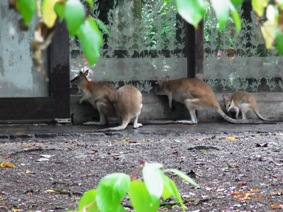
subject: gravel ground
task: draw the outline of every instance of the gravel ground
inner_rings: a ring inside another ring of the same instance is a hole
[[[48,138],[34,136],[2,137],[0,141],[0,163],[6,161],[11,162],[16,168],[0,168],[0,211],[62,211],[76,209],[80,197],[85,191],[96,187],[100,179],[107,174],[115,172],[123,172],[129,174],[133,172],[139,164],[140,159],[150,162],[160,162],[167,168],[176,168],[190,175],[202,187],[196,188],[172,176],[180,190],[187,207],[187,211],[282,211],[283,195],[283,132],[276,130],[270,132],[242,130],[209,132],[205,133],[201,130],[197,132],[173,132],[169,127],[166,131],[163,126],[163,130],[155,133],[110,133],[106,135],[102,134],[74,134],[67,136],[60,135]],[[177,205],[165,205],[160,211],[181,211]],[[185,127],[181,124],[180,129]]]

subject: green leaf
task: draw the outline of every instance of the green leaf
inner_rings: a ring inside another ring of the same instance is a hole
[[[162,168],[162,165],[158,163],[145,163],[145,164],[142,171],[144,181],[147,188],[150,194],[156,197],[156,198],[160,198],[162,196],[163,188],[162,173],[160,169]]]
[[[276,4],[280,9],[281,11],[283,8],[283,0],[276,0],[276,2],[275,0]]]
[[[231,10],[231,13],[233,20],[234,21],[237,33],[239,33],[241,29],[241,19],[236,9],[235,10]]]
[[[85,12],[83,4],[79,1],[81,0],[67,0],[65,7],[64,14],[64,16],[66,20],[68,30],[71,36],[74,36],[77,32],[83,23],[85,18]]]
[[[86,1],[91,9],[95,8],[94,7],[94,1],[92,0],[86,0]]]
[[[168,5],[171,3],[171,0],[164,0],[165,4]]]
[[[57,4],[57,0],[43,0],[42,5],[42,14],[43,20],[47,27],[52,28],[54,26],[57,16],[57,14],[55,12],[55,7],[54,9],[56,2]]]
[[[55,8],[55,11],[59,17],[60,19],[61,22],[65,17],[64,12],[65,14],[65,5],[64,5],[61,3],[57,2],[55,5],[54,10]]]
[[[172,194],[170,195],[174,197],[176,201],[178,201],[181,206],[184,212],[185,208],[185,204],[184,206],[183,201],[181,197],[180,193],[173,180],[168,177],[169,176],[163,175],[163,177],[164,187]]]
[[[241,6],[244,0],[231,0],[232,4],[236,7],[240,6],[240,4]]]
[[[225,26],[228,20],[229,16],[229,0],[221,0],[221,2],[218,0],[211,0],[212,5],[215,11],[216,16],[218,20],[220,30],[222,30]]]
[[[189,23],[193,25],[196,29],[201,20],[203,19],[205,12],[206,7],[207,5],[205,0],[176,0],[177,10],[178,12],[182,17],[184,19]]]
[[[264,12],[264,9],[267,7],[269,0],[252,0],[252,5],[253,9],[257,14],[258,16],[262,16]]]
[[[163,199],[166,200],[172,196],[173,194],[172,193],[165,184],[165,182],[163,178],[164,184],[164,186],[162,196]]]
[[[150,195],[144,183],[140,181],[136,180],[134,181],[132,181],[129,188],[129,194],[130,200],[133,206],[135,212],[157,212],[160,205],[160,201],[159,198]]]
[[[109,212],[124,211],[120,204],[121,200],[123,199],[127,192],[129,188],[130,182],[130,176],[123,173],[114,173],[108,175],[101,179],[100,183],[99,181],[97,192],[96,199],[99,210],[99,211],[104,212]]]
[[[181,171],[180,171],[176,169],[167,169],[169,170],[165,170],[165,172],[169,172],[168,171],[173,173],[175,174],[184,180],[193,185],[197,187],[200,187],[200,185],[198,184],[191,178]]]
[[[28,25],[32,19],[35,13],[37,8],[35,0],[19,0],[15,3],[17,3],[19,11],[23,18],[25,24]]]
[[[276,38],[276,30],[278,26],[278,16],[279,16],[277,7],[276,7],[272,5],[268,5],[266,12],[267,21],[265,21],[261,27],[261,31],[265,41],[265,45],[267,49],[271,49],[275,46],[273,46],[275,38]]]
[[[212,5],[215,11],[217,19],[218,19],[219,27],[220,30],[222,30],[225,26],[228,20],[229,16],[229,12],[231,11],[231,13],[234,23],[235,23],[237,32],[239,33],[241,29],[241,20],[239,15],[236,9],[230,0],[221,0],[221,2],[218,0],[211,0]]]
[[[104,31],[104,34],[105,32],[108,36],[109,35],[109,31],[106,25],[99,19],[95,19],[96,22],[100,29]]]
[[[283,35],[281,34],[277,34],[276,37],[276,45],[278,53],[281,55],[283,54]]]
[[[102,35],[93,19],[90,17],[86,19],[86,20],[77,33],[79,39],[81,44],[82,49],[90,65],[93,65],[98,59],[100,55],[99,51],[103,43],[103,40]]]
[[[83,211],[85,209],[86,212],[94,212],[98,211],[98,208],[95,201],[96,196],[97,192],[97,190],[90,190],[86,192],[85,192],[81,198],[79,204],[79,211]]]

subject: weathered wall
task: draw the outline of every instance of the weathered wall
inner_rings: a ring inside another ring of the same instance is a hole
[[[140,116],[140,123],[142,120],[167,119],[171,120],[182,119],[189,119],[189,114],[187,110],[183,104],[174,103],[173,110],[169,109],[167,98],[166,96],[158,96],[151,94],[143,94],[143,107],[142,112]],[[283,93],[259,93],[254,95],[257,99],[259,111],[264,117],[274,119],[279,119],[283,120]],[[88,103],[79,104],[80,96],[71,96],[71,112],[74,124],[81,124],[84,122],[96,120],[98,119],[98,114],[96,110],[91,107]],[[213,110],[203,110],[198,112],[199,122],[216,121],[220,121],[223,119]],[[217,94],[217,98],[223,108],[222,94]],[[251,111],[246,115],[251,118],[256,118],[254,114]]]

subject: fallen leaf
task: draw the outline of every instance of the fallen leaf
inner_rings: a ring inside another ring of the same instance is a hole
[[[46,189],[46,193],[55,193],[56,191],[52,189],[48,189],[47,191]]]
[[[34,174],[32,171],[28,170],[27,169],[25,173],[28,174]]]
[[[247,186],[247,182],[238,182],[237,185],[238,188],[241,187]]]
[[[238,195],[243,195],[244,193],[244,191],[234,191],[236,192],[232,192],[229,194],[233,196]]]
[[[0,167],[5,168],[16,168],[16,166],[10,162],[4,161],[6,162],[2,162],[0,165]]]
[[[236,139],[236,137],[230,136],[231,137],[226,137],[226,140],[231,141],[237,140]]]
[[[47,155],[44,154],[40,155],[40,157],[49,159],[50,158],[54,156],[55,155]]]
[[[112,153],[111,156],[113,157],[117,157],[121,155],[120,153]]]
[[[8,207],[3,205],[1,207],[0,205],[0,209],[3,209],[4,211],[8,211]]]
[[[262,144],[256,143],[256,147],[268,147],[268,143]]]
[[[283,204],[277,203],[270,206],[271,211],[272,210],[283,209]]]
[[[49,159],[47,158],[39,158],[39,159],[35,161],[40,162],[49,161]]]
[[[196,174],[192,169],[191,171],[186,174],[192,178],[196,178]]]
[[[279,190],[278,190],[274,192],[273,192],[269,194],[274,196],[276,196],[274,195],[281,196],[283,195],[283,190],[281,189]]]

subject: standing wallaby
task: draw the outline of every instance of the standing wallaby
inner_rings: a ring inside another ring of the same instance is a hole
[[[100,118],[100,122],[88,122],[95,125],[106,125],[106,116],[111,116],[116,114],[114,106],[114,102],[116,94],[116,89],[111,85],[106,82],[98,81],[91,81],[87,79],[87,76],[89,71],[88,70],[84,72],[80,72],[79,75],[72,80],[70,81],[77,83],[79,89],[82,94],[82,99],[81,97],[80,102],[81,104],[84,100],[90,103],[94,108],[98,110]]]
[[[236,111],[236,119],[238,119],[239,112],[241,112],[242,118],[242,119],[246,119],[246,114],[249,110],[253,110],[258,117],[259,118],[262,120],[269,120],[265,118],[259,113],[259,112],[257,108],[257,104],[255,99],[253,95],[245,91],[237,91],[229,97],[222,95],[225,107],[227,112],[229,112],[231,109]]]
[[[134,128],[138,128],[142,126],[142,124],[138,122],[138,118],[141,112],[142,106],[142,95],[140,91],[135,87],[131,85],[125,85],[120,88],[117,91],[114,103],[117,115],[121,118],[121,124],[120,126],[103,129],[101,131],[122,130],[124,130],[127,126],[131,120],[133,118],[134,118],[134,122],[133,124]]]
[[[198,123],[196,115],[196,110],[208,108],[213,108],[227,121],[231,123],[239,124],[248,123],[264,123],[257,120],[239,120],[233,119],[226,115],[221,108],[212,89],[208,84],[201,80],[196,78],[186,78],[171,80],[170,81],[168,77],[162,80],[158,80],[157,83],[159,85],[157,89],[164,93],[168,96],[169,104],[170,109],[172,105],[172,100],[181,103],[185,104],[191,116],[191,120],[179,120],[174,123],[183,123],[194,124]]]

